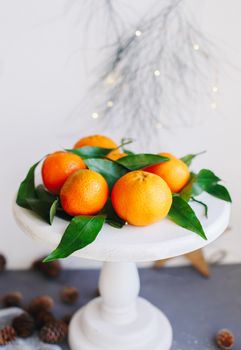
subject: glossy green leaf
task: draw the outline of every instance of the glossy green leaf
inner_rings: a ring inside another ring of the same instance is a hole
[[[47,222],[51,225],[56,212],[58,200],[56,196],[54,196],[48,192],[44,188],[42,184],[35,189],[35,180],[34,182],[35,174],[35,170],[39,163],[40,162],[36,162],[30,169],[26,177],[20,185],[18,192],[16,203],[22,207],[29,209],[35,212]]]
[[[58,197],[45,190],[44,186],[43,185],[39,185],[35,190],[37,197],[36,199],[32,199],[28,200],[28,202],[32,210],[42,217],[42,218],[50,224],[52,224],[54,217],[56,214],[57,209],[58,205]]]
[[[84,146],[80,148],[74,149],[66,149],[66,151],[79,155],[80,157],[84,159],[93,158],[102,158],[107,156],[110,152],[118,149],[121,148],[126,145],[131,143],[133,141],[130,139],[122,139],[121,143],[118,147],[114,148],[105,148],[93,146]]]
[[[231,202],[231,197],[227,189],[223,186],[217,183],[221,181],[221,179],[220,178],[216,176],[213,172],[207,169],[202,169],[197,175],[193,173],[191,173],[191,177],[188,183],[179,194],[184,200],[189,201],[191,197],[195,197],[199,195],[204,191],[218,198],[226,201]]]
[[[121,176],[125,175],[128,171],[126,168],[119,164],[110,160],[104,159],[92,158],[94,159],[86,159],[85,162],[89,169],[93,170],[101,174],[106,180],[108,184],[111,190],[114,184]]]
[[[208,189],[209,188],[217,184],[217,183],[222,180],[214,174],[211,170],[205,169],[203,169],[199,171],[199,172],[196,176],[196,178],[192,186],[192,194],[193,196],[197,196]]]
[[[35,192],[37,196],[37,198],[43,201],[48,202],[52,202],[57,199],[57,196],[47,191],[43,185],[39,185],[35,188]]]
[[[104,148],[92,146],[85,146],[80,148],[74,149],[67,149],[66,151],[73,153],[79,156],[84,159],[89,158],[99,158],[107,156],[112,150],[115,150],[112,148]]]
[[[66,213],[62,207],[60,202],[59,201],[57,207],[56,212],[56,216],[62,219],[67,221],[71,221],[73,217]]]
[[[107,223],[112,226],[116,228],[121,228],[125,225],[125,221],[120,218],[115,211],[112,205],[111,199],[109,198],[105,206],[101,212],[101,214],[107,215],[106,216],[106,223]]]
[[[214,174],[211,170],[206,169],[202,169],[197,175],[197,179],[196,182],[200,188],[204,191],[208,188],[218,183],[218,182],[222,180]]]
[[[125,154],[130,155],[134,155],[135,153],[125,148],[122,148],[122,150]]]
[[[62,238],[57,248],[44,259],[44,262],[47,262],[67,257],[76,251],[85,247],[94,241],[102,228],[105,221],[105,215],[98,215],[96,216],[78,216],[73,218],[70,223],[66,229]]]
[[[223,200],[231,203],[232,201],[231,197],[228,191],[224,186],[219,184],[216,184],[206,189],[206,193],[207,192],[213,196]]]
[[[188,203],[182,198],[179,196],[174,195],[173,198],[172,206],[169,212],[168,217],[174,222],[178,225],[184,228],[196,233],[204,239],[206,240],[207,238],[200,222],[195,213]]]
[[[48,223],[51,225],[53,221],[57,209],[58,199],[55,199],[53,202],[45,201],[42,200],[37,198],[29,198],[28,201],[28,203],[31,209],[32,210],[36,213],[43,219]]]
[[[179,194],[182,198],[188,202],[192,196],[193,194],[193,184],[195,183],[197,175],[193,173],[191,173],[189,181]]]
[[[29,170],[27,175],[23,181],[21,183],[18,192],[16,202],[19,206],[29,209],[31,209],[30,204],[29,206],[28,200],[36,198],[35,188],[35,184],[34,180],[35,176],[35,170],[38,165],[40,161],[39,161],[33,165]]]
[[[118,160],[117,163],[120,164],[130,170],[135,170],[142,169],[149,166],[160,163],[165,162],[169,160],[169,158],[160,155],[152,154],[136,154],[134,155],[129,155]]]
[[[203,151],[195,154],[189,154],[181,158],[180,159],[188,166],[190,166],[193,160],[194,159],[198,156],[205,153],[207,151]]]

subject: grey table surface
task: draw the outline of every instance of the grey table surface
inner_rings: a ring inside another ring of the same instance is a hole
[[[241,264],[225,266],[216,266],[212,268],[212,275],[211,279],[205,279],[190,267],[164,268],[159,270],[151,269],[140,269],[141,287],[141,295],[165,312],[172,324],[174,333],[174,338],[172,350],[213,350],[217,348],[214,342],[215,333],[222,328],[227,328],[233,331],[236,337],[236,344],[234,349],[241,350]],[[17,290],[23,292],[26,304],[32,297],[43,294],[51,295],[55,300],[55,315],[61,317],[74,311],[96,296],[99,271],[95,270],[63,270],[61,276],[55,280],[50,280],[33,271],[6,271],[0,275],[0,296],[10,291]],[[59,299],[59,293],[63,286],[75,286],[79,288],[81,295],[78,302],[73,306],[63,305]],[[62,349],[67,350],[68,346],[64,344]]]

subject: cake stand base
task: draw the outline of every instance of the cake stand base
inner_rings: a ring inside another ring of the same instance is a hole
[[[105,263],[102,270],[100,278],[100,289],[101,297],[95,299],[89,303],[75,314],[71,322],[69,330],[69,342],[71,350],[165,350],[170,350],[172,341],[172,328],[166,316],[158,309],[146,300],[142,298],[136,298],[139,291],[139,278],[136,267],[134,263]]]
[[[168,320],[164,314],[146,300],[138,297],[137,305],[138,317],[132,322],[127,324],[119,325],[104,321],[101,316],[101,302],[99,297],[77,312],[73,318],[70,326],[69,343],[72,350],[159,350],[169,350],[172,342],[172,329]]]

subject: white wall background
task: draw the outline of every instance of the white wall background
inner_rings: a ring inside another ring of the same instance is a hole
[[[93,28],[88,44],[81,26],[77,24],[79,16],[83,21],[84,13],[79,14],[79,6],[85,0],[20,0],[0,0],[0,167],[0,252],[4,252],[8,257],[10,268],[26,268],[35,256],[47,252],[48,248],[32,241],[19,230],[13,219],[11,211],[12,200],[20,181],[24,176],[29,166],[47,152],[72,144],[81,136],[97,130],[91,117],[84,123],[81,113],[74,119],[68,117],[73,109],[77,106],[89,82],[89,76],[94,66],[98,63],[99,55],[97,48],[101,38]],[[204,124],[197,127],[176,130],[169,132],[162,130],[153,150],[158,151],[162,147],[181,156],[187,153],[205,149],[209,152],[195,163],[197,167],[211,167],[225,180],[231,190],[234,202],[231,224],[231,231],[207,248],[206,252],[209,257],[216,251],[227,250],[226,262],[241,262],[241,235],[240,231],[241,221],[241,164],[240,160],[241,144],[241,74],[239,70],[235,70],[227,67],[225,74],[221,74],[218,108],[215,112],[205,106],[199,106],[197,113],[206,115]],[[209,0],[202,12],[202,25],[206,33],[222,48],[230,62],[240,67],[241,57],[241,2],[237,0]],[[133,1],[132,6],[136,8],[137,14],[145,8],[146,2],[142,1]],[[74,266],[85,263],[72,258],[65,263]],[[192,0],[198,18],[200,9],[196,0]],[[111,130],[111,135],[121,136],[115,130]],[[74,6],[68,11],[69,5]]]

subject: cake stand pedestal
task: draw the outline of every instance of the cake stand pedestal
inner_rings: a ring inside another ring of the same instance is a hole
[[[100,297],[93,300],[77,312],[72,319],[69,330],[69,343],[72,350],[170,350],[172,341],[172,328],[167,318],[161,311],[146,300],[138,297],[140,286],[138,271],[135,263],[140,262],[164,259],[184,254],[201,248],[215,240],[218,236],[222,234],[228,225],[230,213],[230,205],[207,194],[202,194],[199,199],[207,204],[209,208],[209,219],[204,218],[203,208],[196,203],[192,204],[202,223],[208,239],[206,242],[196,234],[179,227],[167,220],[145,227],[126,226],[119,230],[105,224],[95,242],[85,248],[74,253],[75,256],[104,262],[101,272],[99,281]],[[32,212],[18,206],[14,203],[13,210],[17,222],[24,232],[30,234],[33,238],[47,242],[55,247],[59,242],[67,225],[66,221],[56,218],[52,226],[47,225]]]

